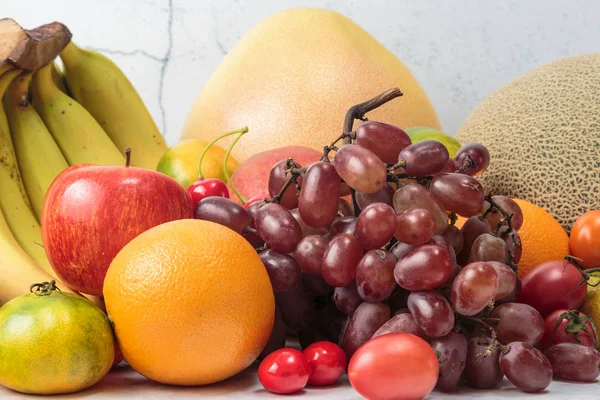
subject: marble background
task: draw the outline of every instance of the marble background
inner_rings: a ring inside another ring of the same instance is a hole
[[[389,0],[76,0],[0,0],[0,17],[12,17],[27,28],[57,20],[66,23],[73,32],[75,43],[102,51],[115,60],[133,81],[165,135],[169,145],[176,142],[188,112],[198,92],[224,56],[245,33],[264,18],[280,10],[296,6],[316,6],[334,9],[353,19],[389,48],[409,67],[428,93],[439,114],[444,130],[453,134],[467,115],[482,99],[508,81],[537,66],[567,56],[600,51],[600,0]]]

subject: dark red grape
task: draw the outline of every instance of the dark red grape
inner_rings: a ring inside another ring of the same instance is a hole
[[[482,210],[484,202],[484,191],[482,186],[477,179],[467,175],[456,173],[443,173],[435,176],[432,180],[430,184],[429,190],[440,202],[447,211],[456,213],[466,217],[470,217],[479,214]]]
[[[391,319],[390,319],[376,331],[372,338],[389,333],[401,333],[401,332],[413,334],[427,340],[427,336],[423,330],[419,327],[414,318],[407,309],[407,312],[394,315]]]
[[[572,343],[560,343],[551,346],[544,353],[552,366],[553,374],[554,379],[582,382],[594,382],[600,374],[600,352],[591,347]]]
[[[436,221],[433,215],[428,210],[420,208],[416,208],[411,210],[405,211],[399,214],[396,219],[397,224],[395,232],[395,236],[399,241],[413,245],[420,245],[430,240],[434,234],[436,229]]]
[[[396,163],[399,154],[402,149],[411,144],[411,138],[401,129],[392,125],[375,121],[366,121],[357,126],[356,131],[356,138],[355,143],[360,146],[369,149],[379,157],[383,162],[391,164]]]
[[[340,188],[340,190],[339,197],[343,197],[348,196],[351,194],[351,188],[344,182],[342,182]]]
[[[317,320],[317,312],[314,303],[305,291],[302,282],[299,282],[286,292],[275,292],[276,304],[280,307],[286,326],[295,331],[305,329],[309,329],[315,325]]]
[[[260,208],[256,213],[255,218],[255,224],[259,235],[269,247],[278,252],[283,253],[292,253],[302,238],[302,231],[300,226],[289,210],[279,204],[273,203],[269,203]]]
[[[363,255],[363,250],[355,237],[351,235],[342,233],[337,235],[332,238],[323,256],[321,264],[321,274],[326,282],[333,286],[340,287],[348,285],[356,276],[356,268]]]
[[[455,320],[455,316],[451,306],[444,296],[438,292],[433,290],[415,291],[409,295],[407,304],[410,311],[418,325],[429,337],[441,337],[446,335],[451,331],[454,326]]]
[[[277,195],[291,176],[286,170],[287,160],[280,160],[271,168],[268,184],[268,191],[271,198]],[[298,207],[298,191],[295,184],[291,184],[286,190],[281,198],[279,203],[286,208],[291,209]],[[302,177],[298,177],[298,181],[301,182]]]
[[[332,236],[335,236],[339,234],[346,233],[344,234],[354,235],[356,227],[357,218],[353,216],[349,216],[347,217],[341,217],[336,219],[332,224],[329,230],[329,234]]]
[[[348,201],[342,198],[339,199],[338,208],[338,215],[343,216],[354,216],[354,212],[353,207]]]
[[[452,158],[448,158],[444,166],[440,172],[441,173],[447,172],[451,172],[453,173],[458,171],[459,170],[459,166],[457,162]]]
[[[362,210],[356,221],[355,236],[365,250],[377,249],[385,245],[393,236],[397,226],[396,215],[393,208],[387,204],[379,203],[373,203]]]
[[[480,174],[486,170],[490,161],[490,154],[486,147],[478,143],[469,143],[460,147],[460,148],[455,155],[455,159],[459,167],[463,167],[469,155],[474,165],[470,166],[463,170],[463,173],[474,176]]]
[[[271,249],[267,249],[260,254],[260,257],[268,273],[274,291],[286,291],[299,282],[301,278],[301,270],[294,258],[286,254],[281,254]]]
[[[501,351],[496,343],[490,338],[482,336],[477,336],[468,341],[465,369],[463,374],[468,385],[474,388],[481,389],[490,389],[496,387],[502,380],[504,375],[500,368],[499,361]]]
[[[512,199],[506,196],[496,195],[498,196],[492,196],[492,200],[500,206],[508,215],[512,215],[511,220],[511,224],[512,228],[518,231],[522,226],[524,217],[520,206]],[[495,208],[486,215],[486,220],[494,232],[498,227],[498,223],[504,216],[499,209]],[[484,209],[485,213],[491,205],[486,201],[485,204]],[[503,225],[508,225],[507,221],[503,221]]]
[[[444,167],[449,157],[448,149],[440,142],[433,140],[427,140],[418,142],[405,147],[401,150],[398,156],[398,161],[405,163],[403,170],[407,175],[415,177],[421,177],[434,175],[440,172]]]
[[[506,262],[507,256],[507,244],[503,239],[488,233],[484,233],[476,238],[472,245],[469,257],[468,262],[485,261],[489,261]]]
[[[396,282],[394,278],[394,270],[397,260],[390,252],[380,249],[367,251],[358,264],[356,274],[356,282],[359,295],[366,301],[373,303],[378,303],[383,301],[390,296],[396,286]]]
[[[439,355],[438,359],[439,363],[439,377],[436,386],[437,389],[448,392],[455,389],[465,368],[467,355],[467,349],[468,345],[466,337],[462,334],[450,331],[446,336],[435,338],[430,341],[431,346]]]
[[[309,235],[302,239],[297,246],[294,253],[294,257],[304,273],[306,273],[321,276],[321,265],[322,259],[329,242],[329,240],[323,236],[317,235]]]
[[[305,174],[298,201],[298,207],[302,220],[308,225],[314,227],[329,227],[337,215],[339,203],[339,195],[341,180],[334,167],[330,162],[318,161],[309,166]]]
[[[499,286],[498,275],[491,264],[484,262],[476,262],[467,265],[458,273],[452,285],[451,298],[454,309],[460,314],[467,316],[471,316],[477,314],[490,304],[497,292]]]
[[[445,283],[452,274],[453,264],[452,256],[449,250],[435,245],[423,245],[414,248],[402,257],[396,265],[394,272],[394,276],[398,284],[405,289],[413,291],[434,289]]]
[[[372,338],[376,331],[390,319],[390,307],[381,303],[371,303],[365,302],[360,304],[351,317],[348,325],[345,331],[342,347],[349,359],[360,346]]]
[[[195,208],[194,215],[195,219],[205,220],[217,223],[225,226],[235,231],[239,234],[242,234],[245,227],[251,223],[251,219],[247,212],[242,206],[227,198],[219,196],[206,197],[199,201]]]
[[[463,248],[457,255],[458,263],[465,266],[468,262],[468,259],[472,245],[478,236],[485,233],[491,233],[491,229],[485,220],[478,216],[474,216],[467,219],[460,230],[463,237]]]
[[[532,307],[521,303],[505,303],[496,307],[489,317],[499,319],[496,329],[497,336],[499,341],[504,344],[515,342],[524,342],[531,345],[537,344],[542,338],[544,334],[544,320],[538,311]]]
[[[356,309],[363,301],[357,289],[357,285],[355,281],[352,281],[351,283],[343,287],[336,287],[334,290],[333,296],[332,298],[338,310],[347,315],[351,315]]]
[[[500,262],[490,261],[489,264],[493,266],[497,273],[499,282],[499,287],[494,300],[501,300],[507,298],[514,290],[517,283],[517,274],[510,267],[505,264]]]
[[[513,302],[517,301],[517,299],[520,293],[522,285],[521,283],[521,279],[517,276],[514,289],[505,297],[501,299],[496,299],[496,304]]]
[[[441,234],[442,237],[454,248],[455,254],[459,254],[463,247],[464,243],[464,239],[462,234],[459,228],[454,225],[448,225],[445,229]]]
[[[323,235],[327,234],[328,230],[327,228],[317,228],[311,227],[304,222],[301,217],[298,209],[296,208],[289,211],[299,224],[301,228],[303,237],[311,235]]]
[[[393,197],[393,207],[397,214],[399,214],[405,211],[417,208],[427,209],[436,219],[436,234],[442,233],[448,223],[448,216],[437,199],[424,187],[417,183],[410,183],[399,188],[395,193]]]
[[[526,343],[520,342],[512,342],[503,349],[500,356],[500,368],[509,381],[518,388],[523,391],[529,393],[541,392],[550,385],[552,378],[552,366],[550,362],[541,351]]]
[[[372,151],[354,144],[345,144],[339,148],[333,160],[333,165],[344,182],[357,191],[367,193],[373,193],[379,190],[385,184],[387,175],[386,166]]]
[[[318,296],[323,297],[327,296],[332,292],[334,288],[323,280],[321,276],[314,275],[304,273],[306,274],[302,274],[302,280],[305,292],[310,296]]]
[[[382,203],[392,205],[393,201],[394,190],[387,181],[379,190],[373,193],[368,193],[356,192],[355,195],[358,205],[361,210],[373,203]]]
[[[390,250],[390,252],[397,258],[395,259],[400,259],[407,253],[415,247],[415,246],[400,242],[395,243]]]
[[[266,345],[257,359],[261,360],[268,355],[273,352],[277,350],[285,347],[287,334],[287,329],[285,325],[281,311],[278,305],[275,305],[275,318],[273,328],[269,339]]]

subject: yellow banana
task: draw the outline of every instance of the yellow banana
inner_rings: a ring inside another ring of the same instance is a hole
[[[1,76],[6,72],[14,68],[13,67],[11,64],[9,64],[4,62],[0,62],[0,76]]]
[[[57,87],[64,93],[67,94],[69,93],[66,86],[63,73],[61,71],[55,61],[51,64],[52,66],[52,78]]]
[[[34,106],[42,118],[61,150],[67,161],[70,165],[83,164],[112,165],[125,165],[125,158],[121,151],[113,144],[102,128],[86,110],[79,103],[58,89],[52,78],[52,65],[48,64],[34,74],[32,83],[33,101]]]
[[[71,41],[60,54],[64,67],[64,73],[68,87],[74,98],[88,110],[103,128],[119,149],[132,148],[131,165],[155,170],[161,157],[167,149],[165,142],[153,119],[136,90],[122,71],[109,59],[98,52],[81,49]]]
[[[41,221],[41,214],[45,195],[50,185],[57,175],[69,166],[55,141],[42,120],[27,98],[28,89],[31,81],[31,74],[23,74],[13,81],[6,93],[4,101],[5,110],[10,124],[10,128],[18,163],[25,185],[26,191],[38,221]]]

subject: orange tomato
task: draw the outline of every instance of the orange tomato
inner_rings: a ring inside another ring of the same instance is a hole
[[[600,210],[593,210],[585,213],[577,219],[571,231],[569,242],[571,255],[582,260],[578,263],[584,268],[600,267]]]

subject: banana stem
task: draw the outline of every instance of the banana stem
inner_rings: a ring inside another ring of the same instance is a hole
[[[221,139],[233,135],[238,134],[242,134],[247,132],[249,128],[245,127],[240,129],[223,134],[217,137],[210,142],[203,150],[200,156],[198,164],[198,179],[202,179],[204,177],[201,171],[202,162],[205,155],[207,153],[211,146]],[[226,159],[225,161],[225,168],[226,170]]]
[[[247,199],[242,195],[238,191],[231,181],[227,168],[227,164],[229,156],[232,150],[236,144],[241,138],[244,134],[248,132],[248,127],[244,127],[235,132],[239,133],[239,134],[232,143],[228,149],[225,155],[223,165],[223,172],[226,179],[227,183],[232,189],[233,191],[243,204],[247,203]]]

